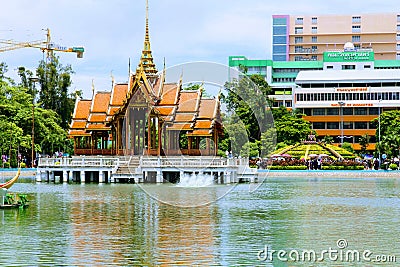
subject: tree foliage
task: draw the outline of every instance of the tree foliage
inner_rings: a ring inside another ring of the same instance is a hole
[[[228,111],[237,115],[237,118],[241,120],[245,126],[250,142],[259,141],[261,137],[261,133],[267,129],[269,122],[273,119],[268,116],[267,108],[268,106],[267,98],[268,94],[271,90],[263,76],[256,74],[258,75],[251,75],[250,78],[234,79],[233,81],[225,83],[225,87],[227,90],[227,94],[221,96],[222,102],[226,103]]]
[[[294,144],[301,141],[306,139],[308,135],[316,133],[311,129],[311,124],[307,121],[302,118],[302,114],[295,110],[290,111],[286,107],[282,106],[272,110],[273,115],[274,119],[277,137],[277,142],[283,142],[287,144]]]
[[[13,163],[18,152],[29,160],[31,157],[33,111],[34,113],[34,130],[35,134],[34,139],[36,152],[40,152],[44,150],[51,152],[54,146],[64,148],[66,137],[66,131],[60,126],[61,122],[58,114],[54,111],[42,108],[37,105],[33,108],[33,93],[32,88],[28,88],[24,86],[22,81],[20,85],[16,85],[11,79],[0,74],[3,78],[0,81],[0,132],[2,133],[0,137],[0,147],[3,154],[10,156]],[[28,76],[24,84],[30,86]]]
[[[51,61],[47,62],[43,60],[39,63],[36,73],[39,79],[40,90],[39,93],[39,99],[40,107],[53,110],[60,116],[61,122],[60,126],[64,129],[67,129],[70,122],[75,103],[74,95],[69,95],[68,90],[72,83],[71,76],[73,72],[70,65],[64,66],[59,63],[58,57],[53,57]]]
[[[380,119],[376,118],[372,121],[379,129],[379,120],[380,122],[380,132],[381,136],[379,138],[379,131],[377,128],[376,135],[376,140],[381,140],[381,142],[377,144],[377,148],[378,152],[385,153],[390,157],[398,156],[400,153],[400,110],[394,110],[390,111],[386,111],[380,114]]]

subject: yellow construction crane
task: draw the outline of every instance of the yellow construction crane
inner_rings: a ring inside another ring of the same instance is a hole
[[[29,48],[29,47],[41,49],[43,53],[46,52],[47,58],[50,59],[53,57],[53,51],[68,52],[72,52],[77,54],[77,58],[83,58],[84,48],[82,47],[70,47],[70,48],[62,46],[56,44],[51,41],[50,29],[47,28],[46,31],[47,32],[46,36],[47,36],[46,40],[40,40],[28,42],[19,42],[12,40],[8,40],[0,39],[0,44],[3,44],[3,46],[0,46],[0,52],[3,52],[23,48]]]

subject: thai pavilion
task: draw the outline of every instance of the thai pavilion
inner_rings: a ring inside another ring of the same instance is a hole
[[[146,13],[146,27],[144,45],[140,61],[135,73],[129,73],[128,83],[120,84],[113,84],[111,92],[93,92],[91,100],[81,99],[76,102],[72,120],[69,131],[69,137],[74,139],[74,155],[152,155],[156,156],[171,155],[190,155],[194,156],[205,155],[217,155],[218,139],[223,133],[220,115],[220,107],[219,98],[208,98],[202,97],[202,89],[194,90],[183,90],[182,78],[176,83],[165,83],[166,70],[158,72],[153,61],[150,45],[147,8]]]

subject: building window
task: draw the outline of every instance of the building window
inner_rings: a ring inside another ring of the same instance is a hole
[[[369,108],[369,115],[379,115],[379,109],[376,107],[373,107]]]
[[[311,57],[311,61],[317,61],[318,59],[316,55],[312,55]]]
[[[323,108],[314,108],[313,111],[313,113],[312,113],[314,116],[325,115],[325,109]]]
[[[303,34],[303,27],[295,27],[295,34]]]
[[[400,50],[400,44],[396,44],[396,50]]]
[[[299,53],[303,52],[303,46],[295,46],[295,53]]]
[[[343,115],[353,115],[353,108],[343,108]]]
[[[397,33],[396,36],[396,40],[399,41],[400,41],[400,33]]]
[[[314,34],[318,33],[317,32],[317,27],[312,27],[312,31],[310,31]]]
[[[312,43],[317,43],[318,41],[318,40],[317,36],[312,36],[311,39]]]
[[[397,15],[397,21],[400,22],[400,15]]]
[[[303,25],[303,18],[301,17],[297,18],[296,19],[295,24],[299,25]]]
[[[360,44],[355,44],[354,46],[355,50],[359,50],[361,48]]]
[[[396,56],[396,60],[400,60],[400,53],[397,53]]]
[[[343,122],[343,129],[353,129],[353,122]]]
[[[364,65],[364,69],[370,69],[371,67],[371,65]]]
[[[287,19],[285,18],[273,18],[273,23],[274,27],[276,25],[285,25],[286,27],[287,23]]]
[[[366,122],[355,122],[355,129],[367,129],[368,125],[368,123]]]
[[[342,65],[342,70],[350,70],[355,69],[355,65]]]
[[[352,33],[360,33],[361,31],[361,26],[359,25],[353,25],[352,28]]]
[[[353,43],[360,42],[361,42],[361,36],[359,35],[353,35],[352,37],[352,41]]]
[[[315,45],[314,44],[311,48],[311,52],[315,53],[316,51],[317,53],[317,46]]]
[[[400,24],[398,24],[397,26],[397,30],[399,33],[400,29]]]
[[[303,43],[303,37],[295,37],[295,43]]]
[[[311,21],[312,19],[312,24],[317,24],[318,18],[316,17],[312,17]],[[398,19],[398,21],[399,21],[399,20]]]
[[[327,69],[331,69],[335,68],[331,65],[327,66]]]
[[[352,23],[361,23],[361,16],[353,16],[352,19]]]
[[[286,101],[285,104],[286,107],[292,107],[292,101]]]
[[[327,122],[327,129],[339,129],[339,123],[337,122]]]
[[[325,123],[323,122],[313,122],[313,129],[325,129]]]
[[[328,108],[327,111],[327,115],[339,115],[339,109],[337,108]]]
[[[354,115],[367,115],[367,109],[365,108],[356,108],[354,111]]]

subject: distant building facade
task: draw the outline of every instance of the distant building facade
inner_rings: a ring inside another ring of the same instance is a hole
[[[370,48],[375,50],[375,60],[391,60],[400,59],[400,14],[394,13],[379,13],[375,14],[333,15],[317,15],[313,16],[293,15],[272,15],[272,57],[273,61],[321,61],[325,51],[330,51],[342,48],[343,44],[348,42],[352,42],[356,49]]]
[[[324,51],[321,61],[283,61],[261,60],[250,60],[243,56],[229,56],[229,66],[247,71],[247,74],[262,74],[274,92],[268,97],[273,100],[273,107],[286,106],[284,107],[299,109],[305,114],[304,118],[311,122],[313,128],[317,133],[320,140],[328,135],[333,137],[335,143],[347,142],[352,143],[355,149],[360,150],[359,140],[361,136],[365,134],[369,135],[371,144],[368,149],[375,149],[375,134],[377,126],[370,122],[384,111],[400,109],[400,60],[376,60],[372,49],[358,49],[348,42],[341,51]]]

